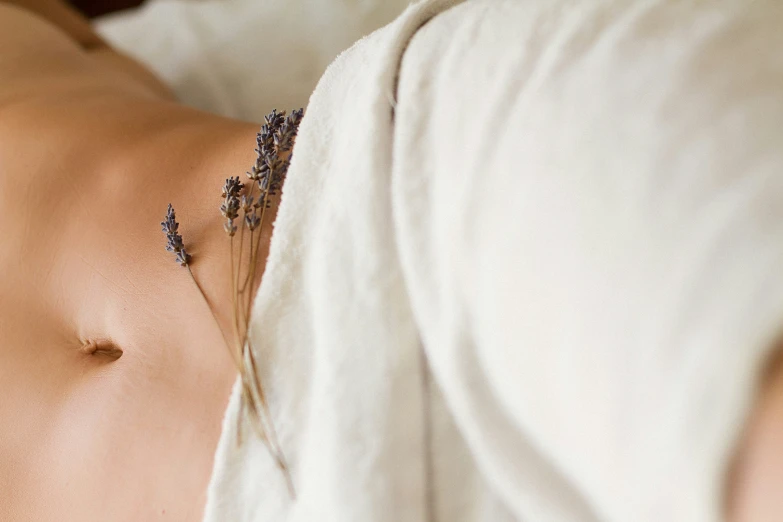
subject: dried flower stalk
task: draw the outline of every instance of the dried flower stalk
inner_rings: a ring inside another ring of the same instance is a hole
[[[303,117],[303,109],[292,111],[290,115],[274,110],[265,117],[265,122],[257,136],[256,161],[247,175],[250,181],[247,185],[238,176],[227,179],[222,189],[221,215],[225,218],[223,228],[229,239],[233,340],[229,339],[221,328],[214,311],[190,268],[192,258],[186,250],[173,207],[169,205],[165,220],[161,224],[167,238],[166,249],[174,254],[177,262],[188,269],[190,276],[210,309],[239,372],[242,390],[237,432],[240,444],[245,411],[255,432],[266,446],[279,469],[284,474],[289,491],[294,498],[295,492],[291,476],[274,428],[264,388],[260,380],[252,342],[248,335],[251,308],[264,220],[274,197],[278,195],[287,174],[291,158],[285,156],[293,148],[299,125]],[[247,234],[248,249],[244,249]]]

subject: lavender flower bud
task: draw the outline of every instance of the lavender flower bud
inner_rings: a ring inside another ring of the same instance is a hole
[[[234,197],[238,196],[244,187],[244,184],[240,182],[239,176],[235,177],[231,177],[227,179],[222,190],[222,198]]]
[[[251,171],[247,172],[247,174],[248,178],[254,181],[256,181],[259,179],[261,171],[261,167],[257,164],[252,167]]]
[[[178,232],[179,223],[176,220],[175,212],[172,205],[169,203],[165,220],[161,223],[163,232],[166,233],[167,239],[166,250],[175,253],[177,262],[182,266],[187,266],[190,262],[191,256],[186,252],[182,237]]]
[[[244,213],[246,214],[250,213],[253,207],[254,200],[253,196],[242,195],[240,201],[240,205]]]
[[[260,216],[255,212],[245,215],[245,221],[248,227],[251,232],[255,230],[259,226],[261,222]]]
[[[176,261],[183,267],[188,266],[190,262],[191,257],[186,251],[184,247],[176,254]]]
[[[286,112],[284,111],[278,113],[276,109],[273,109],[265,118],[266,123],[273,132],[275,130],[282,125],[285,119]]]
[[[244,213],[244,223],[252,232],[261,226],[261,219],[259,209],[270,206],[269,195],[276,195],[281,188],[287,174],[290,163],[290,159],[281,159],[280,154],[291,150],[298,132],[298,128],[304,113],[303,109],[293,110],[287,117],[285,111],[280,112],[274,110],[264,117],[265,121],[256,137],[257,145],[255,151],[257,155],[256,161],[247,175],[249,179],[256,183],[261,192],[257,199],[243,193],[244,185],[239,181],[239,177],[227,179],[222,192],[224,201],[220,208],[222,215],[226,218],[224,229],[229,236],[233,236],[239,228],[234,222],[239,216],[240,211]]]
[[[236,197],[227,197],[225,202],[220,208],[222,215],[230,221],[238,217],[238,213],[240,206],[240,200]]]

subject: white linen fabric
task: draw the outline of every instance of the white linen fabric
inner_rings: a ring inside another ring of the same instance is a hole
[[[100,18],[96,24],[97,31],[113,46],[146,65],[171,87],[181,102],[200,109],[230,117],[260,122],[269,111],[304,107],[321,75],[338,54],[359,39],[393,20],[409,4],[410,0],[149,0],[141,7]]]
[[[226,413],[205,515],[206,522],[325,521],[353,522],[496,521],[711,522],[721,520],[726,470],[753,399],[760,369],[770,355],[783,318],[783,75],[783,4],[774,0],[639,1],[499,0],[430,0],[411,7],[391,25],[361,41],[332,64],[310,100],[284,192],[266,272],[253,311],[251,334],[276,425],[298,491],[295,502],[261,442],[252,439],[236,446],[237,390]],[[319,47],[301,27],[331,27],[339,18],[317,19],[316,13],[347,13],[356,2],[260,2],[267,17],[254,16],[237,2],[222,0],[187,9],[181,4],[158,2],[129,21],[107,22],[103,31],[173,84],[185,102],[228,115],[257,120],[271,108],[302,105],[323,66],[363,24]],[[142,23],[172,31],[169,39],[141,38]],[[222,21],[241,12],[243,21],[228,33]]]
[[[356,44],[329,67],[310,100],[285,188],[267,269],[254,307],[251,334],[276,425],[298,491],[294,502],[260,441],[236,445],[237,393],[231,397],[205,512],[207,521],[553,521],[721,521],[727,467],[753,400],[760,369],[770,355],[783,318],[783,72],[782,4],[775,1],[558,1],[474,0],[463,3],[433,0],[414,5],[389,26]]]

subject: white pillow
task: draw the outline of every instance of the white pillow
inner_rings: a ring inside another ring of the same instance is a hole
[[[112,45],[146,65],[171,86],[183,103],[218,114],[257,122],[273,108],[288,109],[306,106],[309,96],[326,67],[340,52],[365,35],[390,22],[404,10],[410,0],[153,0],[140,8],[98,19],[97,29]]]

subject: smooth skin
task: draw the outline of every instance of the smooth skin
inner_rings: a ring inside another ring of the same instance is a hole
[[[164,248],[165,238],[160,226],[169,203],[174,203],[187,246],[193,255],[193,270],[228,333],[230,329],[229,248],[218,207],[224,179],[245,173],[253,163],[257,125],[212,116],[176,104],[169,90],[138,64],[112,51],[91,31],[89,24],[64,4],[50,0],[0,2],[0,274],[0,478],[0,521],[200,521],[223,415],[236,373],[220,331],[189,275]],[[268,219],[263,239],[267,245],[271,231]]]
[[[78,14],[56,0],[0,0],[0,274],[0,521],[199,521],[226,402],[236,374],[219,330],[189,276],[164,249],[159,223],[169,202],[174,203],[186,242],[194,256],[193,270],[220,316],[221,326],[229,332],[228,245],[217,210],[220,188],[226,176],[241,175],[253,163],[256,125],[217,117],[177,105],[168,89],[142,67],[110,49]],[[779,521],[783,508],[783,364],[771,364],[726,485],[727,518],[734,522]],[[123,351],[119,360],[85,348],[104,346]],[[272,229],[267,224],[259,275]]]

